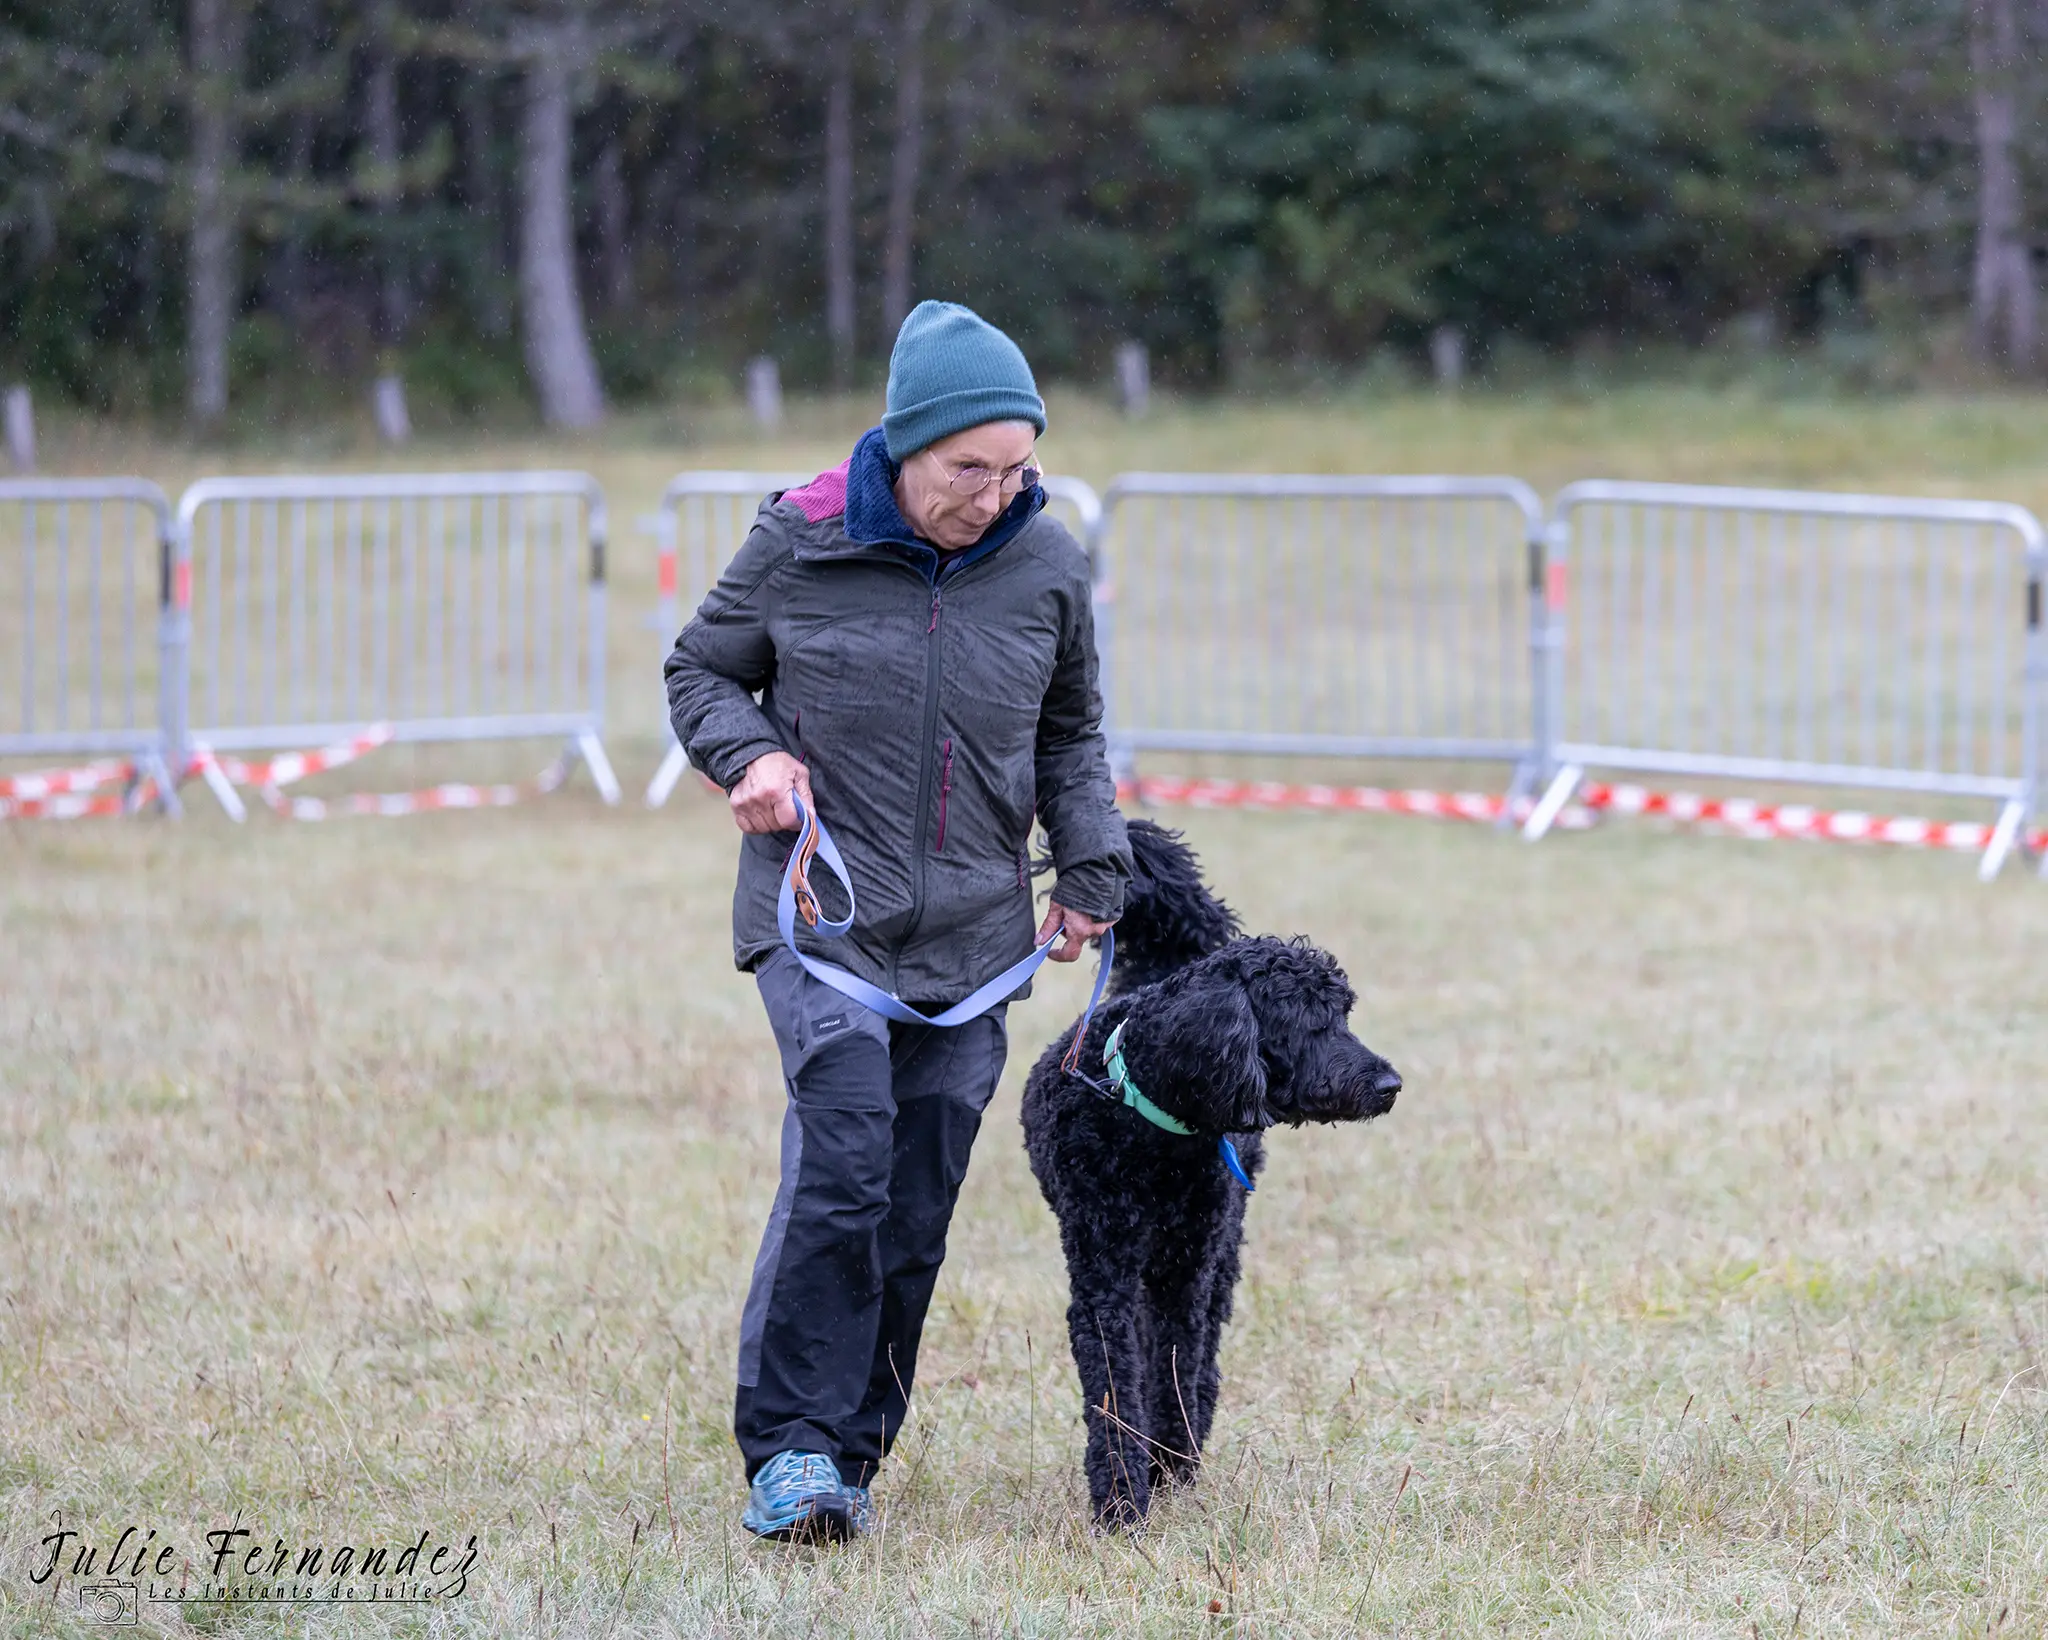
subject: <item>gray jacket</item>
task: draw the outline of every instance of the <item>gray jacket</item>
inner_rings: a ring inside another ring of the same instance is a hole
[[[799,923],[799,944],[912,1002],[951,1002],[1030,952],[1036,927],[1028,855],[1034,811],[1049,836],[1059,903],[1099,919],[1118,916],[1132,863],[1102,735],[1087,556],[1066,529],[1028,503],[1014,508],[978,547],[943,565],[921,542],[860,544],[846,533],[841,475],[829,473],[808,487],[766,500],[745,543],[679,637],[665,668],[672,725],[691,763],[728,791],[762,753],[785,750],[805,761],[818,810],[842,854],[857,895],[856,926],[847,938],[826,941]],[[743,835],[734,905],[735,962],[744,970],[777,945],[776,890],[795,834]],[[830,915],[845,909],[822,865],[812,873]]]

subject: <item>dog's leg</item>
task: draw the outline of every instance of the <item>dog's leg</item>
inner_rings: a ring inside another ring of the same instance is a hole
[[[1201,1446],[1198,1418],[1200,1381],[1210,1350],[1210,1271],[1204,1267],[1148,1272],[1146,1299],[1151,1323],[1147,1338],[1147,1419],[1151,1479],[1154,1486],[1191,1484],[1198,1466]]]
[[[1150,1498],[1149,1462],[1143,1437],[1145,1377],[1135,1309],[1137,1294],[1128,1290],[1093,1295],[1093,1301],[1077,1296],[1069,1308],[1070,1338],[1082,1386],[1088,1435],[1085,1464],[1095,1521],[1104,1528],[1131,1528],[1144,1521]]]
[[[1211,1430],[1220,1384],[1219,1356],[1222,1334],[1233,1312],[1235,1286],[1239,1280],[1243,1217],[1243,1198],[1238,1198],[1228,1219],[1218,1232],[1217,1256],[1212,1272],[1202,1336],[1201,1357],[1193,1382],[1191,1411],[1193,1416],[1193,1449],[1198,1462]]]

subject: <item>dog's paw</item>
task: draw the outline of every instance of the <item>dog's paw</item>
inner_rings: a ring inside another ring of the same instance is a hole
[[[1146,1510],[1144,1505],[1125,1495],[1118,1494],[1097,1505],[1091,1524],[1092,1530],[1099,1535],[1112,1536],[1133,1533],[1142,1529],[1146,1520]]]

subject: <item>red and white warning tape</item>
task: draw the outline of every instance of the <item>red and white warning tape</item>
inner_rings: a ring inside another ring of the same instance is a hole
[[[22,800],[31,801],[95,790],[101,786],[133,778],[137,767],[131,760],[114,759],[68,769],[45,770],[9,778],[0,778],[0,800]]]
[[[556,789],[567,776],[567,760],[559,760],[531,783],[482,785],[447,783],[415,791],[351,794],[331,799],[288,796],[284,786],[345,765],[392,740],[394,732],[389,724],[378,724],[343,743],[316,751],[287,753],[262,764],[249,764],[201,750],[193,765],[201,773],[209,761],[228,785],[254,786],[272,812],[300,821],[318,821],[345,815],[397,816],[443,810],[507,807]]]
[[[1747,798],[1713,798],[1685,792],[1655,792],[1639,786],[1588,784],[1559,818],[1559,825],[1588,825],[1597,813],[1656,816],[1687,824],[1722,827],[1748,837],[1885,843],[1897,846],[1980,852],[1991,842],[1993,827],[1982,823],[1877,816],[1854,811],[1827,811],[1804,805],[1762,803]],[[1510,813],[1508,798],[1492,794],[1159,777],[1146,777],[1119,787],[1119,796],[1202,807],[1316,809],[1411,815],[1491,823]],[[2029,832],[2024,845],[2035,852],[2048,848],[2048,827]],[[1524,818],[1531,804],[1525,799],[1513,804],[1513,818]]]
[[[1148,776],[1119,786],[1119,797],[1135,796],[1145,802],[1183,803],[1199,807],[1303,808],[1412,815],[1489,822],[1501,818],[1507,800],[1491,794],[1315,785]]]
[[[0,819],[18,818],[69,819],[120,815],[139,808],[154,796],[155,781],[146,781],[134,794],[96,794],[89,791],[60,792],[46,797],[0,797]]]
[[[289,752],[255,763],[195,744],[184,775],[203,777],[231,816],[239,821],[247,814],[235,787],[254,788],[270,810],[288,818],[311,821],[342,815],[394,816],[441,810],[505,807],[557,789],[567,777],[568,761],[560,760],[530,783],[483,785],[449,783],[410,792],[352,794],[332,799],[289,796],[283,788],[308,777],[343,767],[394,739],[392,726],[379,723],[344,741],[325,748]],[[75,768],[40,771],[0,781],[0,818],[68,819],[115,815],[135,811],[155,797],[157,781],[147,776],[120,794],[98,790],[117,781],[133,782],[139,770],[133,762],[111,760]]]
[[[372,815],[389,817],[440,810],[507,807],[558,788],[567,776],[566,760],[550,767],[531,783],[482,786],[454,783],[408,792],[354,794],[330,800],[286,796],[274,786],[265,789],[264,797],[274,811],[291,819],[317,821],[341,815]]]
[[[283,753],[265,762],[250,763],[230,755],[219,754],[203,743],[195,744],[185,774],[202,776],[227,814],[238,823],[246,819],[246,810],[234,788],[238,786],[254,786],[270,808],[282,811],[286,802],[281,787],[311,775],[344,766],[391,740],[394,732],[389,724],[375,724],[347,740],[325,748]]]
[[[249,763],[231,756],[218,754],[203,746],[196,747],[188,773],[199,773],[208,760],[234,785],[255,787],[266,792],[320,773],[346,765],[392,740],[394,732],[390,724],[376,724],[346,741],[322,749],[286,752],[261,763]]]
[[[0,819],[15,818],[68,819],[117,815],[134,812],[155,798],[157,781],[147,775],[137,782],[138,766],[131,760],[107,760],[73,768],[44,770],[0,780]],[[99,788],[119,782],[128,788],[118,793],[103,793]]]
[[[1975,853],[1989,846],[1994,827],[1980,822],[1885,816],[1680,792],[1660,792],[1636,785],[1587,783],[1558,818],[1560,827],[1585,827],[1600,813],[1661,817],[1680,823],[1727,829],[1745,837],[1860,842]],[[274,813],[312,822],[342,815],[396,816],[442,810],[507,807],[558,788],[567,776],[567,761],[559,761],[530,783],[485,785],[449,783],[410,792],[353,794],[333,799],[287,796],[284,786],[352,762],[393,739],[392,727],[381,724],[326,749],[289,752],[258,764],[196,748],[186,773],[204,775],[238,819],[241,807],[232,787],[253,785]],[[1492,823],[1510,815],[1510,799],[1487,793],[1149,776],[1119,785],[1119,798],[1217,808],[1311,809],[1405,815]],[[75,768],[47,770],[0,780],[0,818],[69,819],[132,813],[155,796],[155,780],[146,777],[122,793],[103,793],[98,788],[135,779],[137,766],[128,760],[108,760]],[[2028,851],[2048,851],[2048,828],[2035,828],[2022,841]],[[1529,799],[1515,800],[1511,817],[1520,820],[1529,811]]]
[[[1798,804],[1768,804],[1745,798],[1713,798],[1687,792],[1657,793],[1637,785],[1593,785],[1581,789],[1580,800],[1588,809],[1625,814],[1664,817],[1681,823],[1723,827],[1749,837],[1881,843],[1897,846],[1978,853],[1989,847],[1995,827],[1987,823],[1879,816],[1857,811],[1831,811]],[[2048,847],[2048,828],[2028,832],[2023,845],[2032,852]]]

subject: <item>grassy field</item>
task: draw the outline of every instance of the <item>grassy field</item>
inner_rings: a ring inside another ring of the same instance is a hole
[[[0,827],[0,1634],[86,1634],[74,1578],[38,1583],[52,1531],[172,1544],[203,1580],[209,1532],[245,1526],[262,1545],[479,1544],[464,1595],[433,1607],[143,1606],[145,1633],[660,1636],[2048,1633],[2048,1008],[2048,900],[2018,872],[1986,891],[1963,858],[1683,836],[1624,822],[1528,848],[1482,828],[1339,815],[1184,814],[1216,880],[1255,928],[1312,933],[1345,960],[1363,997],[1354,1022],[1407,1077],[1396,1111],[1368,1130],[1278,1135],[1258,1198],[1208,1475],[1136,1541],[1089,1534],[1056,1233],[1025,1167],[1015,1110],[1023,1069],[1080,1005],[1088,974],[1060,971],[1011,1016],[1016,1060],[986,1124],[934,1308],[914,1419],[880,1485],[882,1531],[840,1554],[764,1549],[738,1531],[739,1474],[727,1427],[738,1305],[773,1185],[781,1090],[756,996],[726,956],[734,836],[721,807],[686,783],[669,811],[603,810],[582,780],[545,802],[499,813],[233,829],[198,795],[187,822]],[[2048,507],[2041,399],[1795,403],[1645,390],[1596,400],[1412,397],[1318,408],[1170,409],[1136,428],[1056,395],[1047,458],[1094,481],[1136,467],[1514,471],[1546,488],[1575,476],[1698,477],[1991,495]],[[585,464],[608,486],[617,529],[613,750],[630,791],[659,755],[652,563],[628,528],[676,467],[833,463],[865,407],[801,404],[786,438],[755,442],[731,414],[625,424],[591,443],[425,447],[408,465]],[[61,427],[44,438],[52,469],[152,474],[382,463],[366,442],[201,453]],[[386,787],[474,769],[451,751],[383,751],[341,778]]]
[[[581,791],[530,809],[393,824],[11,828],[0,834],[9,980],[0,994],[0,1191],[8,1253],[0,1327],[0,1607],[8,1633],[92,1632],[30,1580],[57,1515],[104,1548],[128,1524],[208,1566],[203,1534],[241,1521],[262,1543],[480,1541],[467,1594],[430,1615],[210,1607],[185,1620],[216,1633],[1127,1634],[2040,1632],[2048,1622],[2048,1408],[2042,903],[2033,882],[1980,891],[1957,859],[1675,837],[1623,826],[1530,849],[1485,830],[1325,816],[1189,815],[1190,833],[1254,927],[1309,931],[1344,957],[1361,989],[1360,1031],[1408,1076],[1396,1112],[1369,1130],[1280,1136],[1258,1200],[1209,1477],[1134,1543],[1087,1533],[1057,1237],[1025,1168],[1014,1111],[1022,1064],[1077,1006],[1084,974],[1064,973],[1014,1015],[1018,1057],[984,1132],[935,1308],[915,1419],[880,1486],[884,1529],[844,1554],[764,1550],[743,1538],[726,1420],[737,1305],[773,1180],[779,1087],[755,996],[723,955],[732,837],[719,804],[690,792],[668,814],[608,813]]]
[[[1649,386],[1593,392],[1472,393],[1407,392],[1306,401],[1163,401],[1144,422],[1126,421],[1093,394],[1049,386],[1049,429],[1040,446],[1049,468],[1100,484],[1123,470],[1514,473],[1546,491],[1579,477],[1766,483],[1940,494],[1983,494],[2048,508],[2048,467],[2042,460],[2048,398],[2030,393],[1878,398],[1772,397],[1751,391]],[[410,467],[511,463],[585,466],[603,479],[621,509],[650,504],[676,467],[800,467],[842,460],[853,436],[879,418],[879,403],[851,398],[793,400],[782,432],[763,435],[735,407],[693,407],[628,415],[588,438],[440,437],[416,441],[397,464]],[[42,459],[50,472],[136,471],[176,484],[200,473],[389,465],[392,459],[371,437],[366,415],[362,426],[203,450],[141,436],[133,427],[52,419],[43,430]]]

